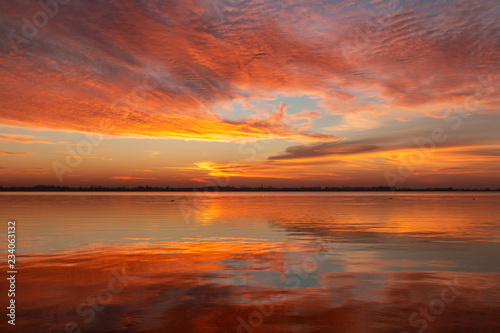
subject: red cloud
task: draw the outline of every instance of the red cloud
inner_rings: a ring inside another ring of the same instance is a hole
[[[381,112],[393,108],[405,108],[420,112],[423,106],[446,107],[475,92],[481,76],[498,73],[498,38],[499,24],[495,13],[498,3],[492,0],[479,2],[459,1],[449,7],[431,3],[415,8],[390,8],[383,2],[369,8],[350,6],[347,2],[326,5],[322,2],[287,1],[279,5],[269,1],[251,1],[235,7],[213,8],[200,2],[178,1],[175,6],[149,3],[100,3],[70,4],[27,44],[19,45],[21,51],[16,54],[8,43],[1,44],[4,72],[0,86],[0,121],[49,128],[82,131],[104,131],[108,134],[158,136],[188,139],[225,141],[240,138],[280,137],[303,141],[327,141],[335,138],[330,135],[311,133],[277,113],[259,121],[244,117],[238,122],[225,122],[218,113],[218,102],[234,100],[243,102],[250,98],[273,98],[278,94],[311,94],[320,97],[333,114],[368,109]],[[1,18],[8,26],[20,27],[19,17],[26,8],[21,1],[2,11]],[[482,112],[497,112],[498,92],[484,98]],[[102,119],[110,119],[113,126],[103,130],[100,125]]]

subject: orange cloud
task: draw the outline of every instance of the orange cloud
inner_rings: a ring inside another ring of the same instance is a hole
[[[496,1],[488,0],[477,3],[458,1],[450,8],[438,3],[422,4],[419,9],[400,7],[388,13],[384,2],[368,7],[350,6],[348,2],[327,5],[322,1],[302,2],[291,0],[279,5],[272,1],[251,1],[235,7],[223,7],[214,11],[202,2],[177,2],[175,6],[150,2],[124,3],[76,3],[70,6],[28,44],[18,45],[19,52],[15,53],[12,43],[3,42],[1,60],[6,70],[2,78],[0,120],[19,125],[130,136],[136,135],[201,140],[226,141],[242,138],[285,138],[304,142],[335,140],[333,135],[322,133],[310,133],[293,119],[279,110],[260,121],[244,116],[238,121],[227,121],[220,115],[219,103],[230,101],[246,102],[251,99],[273,99],[280,94],[317,96],[330,113],[339,114],[370,110],[384,112],[392,108],[404,108],[421,114],[423,106],[442,110],[474,93],[489,74],[494,74],[492,86],[481,89],[486,91],[497,84],[499,52],[495,34],[500,27],[495,13]],[[8,26],[18,27],[18,16],[24,13],[23,0],[2,11],[1,18]],[[483,97],[480,113],[498,113],[498,92]],[[102,119],[109,119],[111,126],[102,127]],[[302,114],[302,118],[309,119],[315,114]]]
[[[0,156],[21,156],[36,155],[36,153],[32,153],[18,152],[8,152],[2,151],[4,152],[0,152]]]
[[[399,166],[404,165],[412,167],[414,171],[405,176],[405,180],[425,182],[432,177],[450,177],[448,181],[463,181],[464,176],[468,177],[469,181],[475,177],[483,177],[488,176],[494,178],[500,177],[499,145],[455,146],[450,144],[435,147],[433,151],[422,151],[419,146],[403,145],[388,146],[364,145],[358,142],[340,142],[333,144],[323,144],[308,146],[299,146],[288,148],[286,154],[270,157],[267,161],[222,163],[210,162],[196,163],[198,170],[205,172],[205,176],[199,176],[195,179],[210,182],[217,178],[226,181],[232,178],[240,179],[244,178],[304,181],[308,184],[318,183],[324,185],[343,184],[347,181],[354,181],[359,185],[371,184],[371,186],[386,185],[385,172],[390,171],[398,174]]]
[[[39,140],[35,137],[30,135],[20,135],[4,134],[0,134],[0,140],[5,141],[14,142],[25,143],[29,144],[34,143],[53,144],[57,144],[57,143],[45,141],[43,140]]]

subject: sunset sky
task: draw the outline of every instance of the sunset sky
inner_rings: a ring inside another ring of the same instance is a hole
[[[500,4],[499,0],[415,1],[182,0],[90,1],[65,0],[15,1],[0,0],[0,186],[48,184],[74,186],[133,186],[140,185],[177,187],[210,185],[253,186],[363,186],[500,188]]]

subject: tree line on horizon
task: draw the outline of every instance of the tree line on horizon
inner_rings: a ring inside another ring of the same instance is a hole
[[[122,191],[129,192],[189,192],[193,191],[206,192],[268,192],[277,191],[275,192],[294,191],[324,192],[333,191],[500,191],[500,189],[491,189],[487,188],[479,189],[456,189],[452,187],[442,188],[422,188],[418,189],[410,188],[397,188],[384,186],[372,187],[355,187],[357,186],[327,187],[318,186],[312,187],[279,187],[267,186],[253,187],[243,186],[239,187],[229,186],[221,187],[215,186],[174,188],[172,187],[141,186],[131,187],[122,186],[118,187],[94,186],[84,187],[76,187],[45,185],[30,186],[32,187],[22,186],[18,186],[6,187],[0,186],[0,191],[22,191],[61,192],[65,191],[70,192],[89,191],[94,192],[118,192]]]

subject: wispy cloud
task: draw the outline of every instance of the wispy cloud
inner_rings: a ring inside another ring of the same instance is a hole
[[[0,134],[0,140],[3,141],[14,142],[30,144],[34,143],[51,144],[59,144],[57,143],[51,142],[43,140],[41,140],[35,136],[27,135],[4,134],[3,134]]]
[[[0,156],[22,156],[35,155],[38,153],[34,153],[16,152],[12,152],[0,151]]]
[[[147,149],[146,154],[151,158],[155,158],[160,155],[161,155],[161,152],[160,151],[148,150]]]

